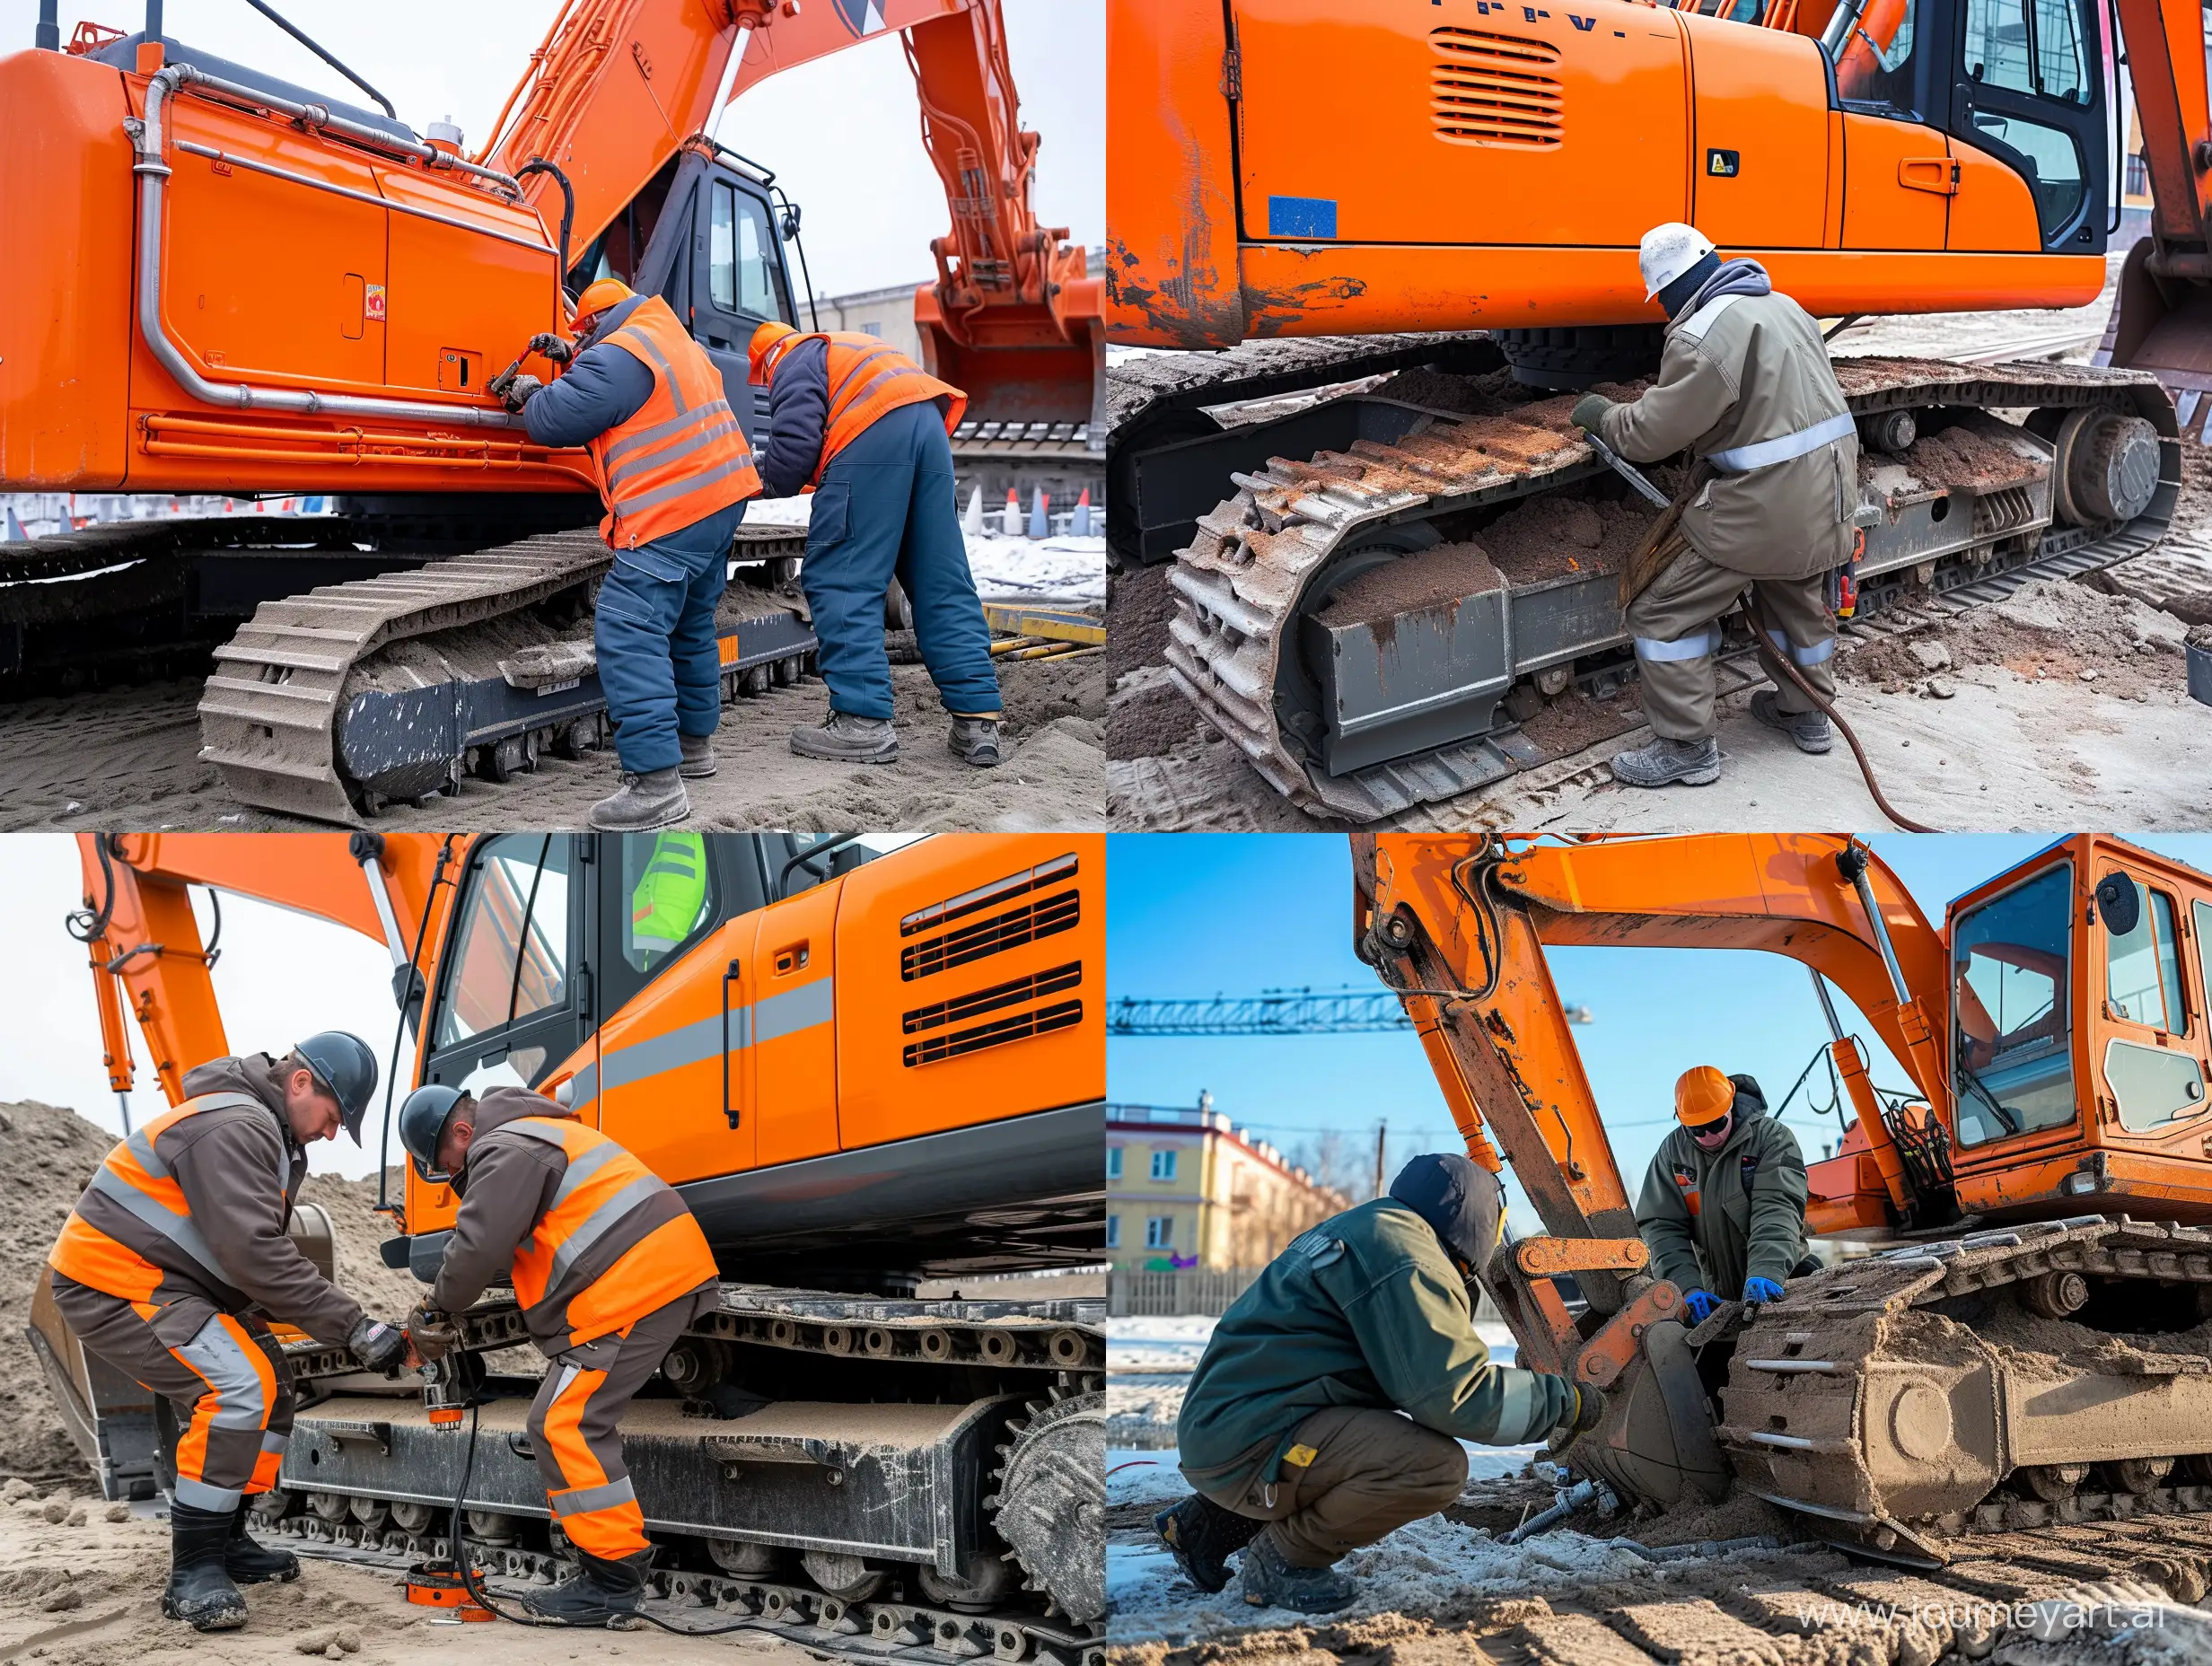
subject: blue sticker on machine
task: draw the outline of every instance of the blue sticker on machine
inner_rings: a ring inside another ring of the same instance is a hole
[[[1272,196],[1268,199],[1268,235],[1277,237],[1330,239],[1337,238],[1337,200]]]

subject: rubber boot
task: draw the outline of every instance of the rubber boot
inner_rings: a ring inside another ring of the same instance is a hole
[[[953,716],[947,743],[955,756],[978,767],[994,767],[1003,760],[999,723],[996,719]]]
[[[246,1624],[247,1606],[225,1566],[226,1549],[232,1530],[234,1513],[206,1511],[173,1504],[171,1512],[172,1536],[172,1568],[161,1601],[165,1617],[186,1621],[201,1632],[238,1629]]]
[[[1328,1566],[1314,1568],[1296,1566],[1287,1562],[1270,1532],[1259,1532],[1242,1554],[1241,1591],[1246,1603],[1258,1607],[1275,1607],[1313,1615],[1332,1613],[1349,1606],[1359,1592],[1356,1583]]]
[[[1709,736],[1701,741],[1677,741],[1657,736],[1647,747],[1615,753],[1610,766],[1614,778],[1624,785],[1654,788],[1677,782],[1692,785],[1710,785],[1720,777],[1722,762],[1716,739]]]
[[[521,1600],[528,1611],[544,1621],[575,1627],[619,1628],[636,1614],[642,1603],[645,1575],[653,1553],[649,1548],[617,1561],[581,1553],[582,1571],[549,1591],[526,1593]]]
[[[790,735],[790,748],[799,755],[842,762],[886,763],[895,760],[900,751],[897,735],[891,721],[862,718],[833,709],[822,725],[795,729]]]
[[[624,772],[622,786],[617,793],[594,803],[590,813],[590,826],[601,831],[627,832],[653,830],[679,823],[689,813],[689,800],[677,768],[671,767],[644,774]]]
[[[288,1550],[263,1546],[248,1534],[250,1501],[242,1499],[232,1521],[231,1534],[224,1549],[224,1566],[233,1582],[240,1584],[274,1581],[288,1582],[297,1579],[301,1571],[297,1556]]]
[[[1211,1594],[1224,1590],[1230,1576],[1225,1558],[1249,1543],[1263,1524],[1231,1512],[1198,1494],[1154,1517],[1155,1531],[1172,1554],[1179,1568],[1201,1591]]]
[[[717,766],[712,736],[699,736],[680,735],[681,758],[679,767],[679,776],[688,779],[710,777],[716,774]]]
[[[1832,734],[1829,719],[1821,712],[1786,713],[1779,707],[1778,692],[1765,689],[1753,693],[1750,705],[1751,713],[1759,723],[1788,734],[1800,751],[1814,755],[1826,754],[1832,747]]]

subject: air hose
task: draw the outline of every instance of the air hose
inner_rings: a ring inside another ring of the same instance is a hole
[[[1918,822],[1900,813],[1884,795],[1873,767],[1856,733],[1830,700],[1814,689],[1788,656],[1771,650],[1772,638],[1764,615],[1757,604],[1754,593],[1747,590],[1742,601],[1754,633],[1755,644],[1762,662],[1778,669],[1838,728],[1849,746],[1872,797],[1882,812],[1900,829],[1915,833],[1933,833],[1941,830]]]

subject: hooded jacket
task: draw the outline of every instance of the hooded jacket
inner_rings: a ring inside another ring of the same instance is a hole
[[[1421,1207],[1393,1196],[1366,1203],[1310,1229],[1292,1242],[1223,1316],[1192,1377],[1176,1428],[1183,1473],[1200,1490],[1216,1493],[1258,1477],[1272,1482],[1301,1423],[1315,1412],[1340,1406],[1401,1410],[1418,1424],[1454,1438],[1512,1445],[1553,1430],[1575,1406],[1571,1383],[1560,1377],[1495,1364],[1476,1330],[1466,1285],[1431,1216],[1486,1258],[1497,1244],[1495,1181],[1488,1205],[1464,1178],[1429,1173],[1416,1187],[1399,1181]],[[1426,1158],[1408,1165],[1438,1164],[1455,1160]]]
[[[1640,1234],[1651,1254],[1653,1273],[1687,1290],[1698,1287],[1725,1299],[1740,1299],[1746,1278],[1758,1276],[1781,1284],[1806,1255],[1805,1215],[1809,1185],[1802,1153],[1792,1132],[1769,1114],[1766,1102],[1753,1078],[1737,1074],[1734,1127],[1719,1151],[1706,1153],[1684,1127],[1676,1127],[1662,1144],[1647,1172],[1635,1211]]]
[[[266,1055],[218,1058],[186,1073],[181,1083],[188,1100],[213,1094],[241,1094],[256,1102],[210,1109],[171,1120],[150,1139],[144,1128],[122,1144],[142,1167],[164,1169],[180,1189],[191,1223],[225,1276],[220,1280],[168,1235],[154,1229],[97,1178],[81,1197],[50,1259],[58,1271],[110,1295],[161,1305],[196,1297],[233,1315],[258,1305],[274,1320],[294,1325],[327,1342],[344,1342],[364,1316],[360,1304],[323,1277],[285,1232],[308,1167],[307,1153],[292,1134],[278,1063]],[[85,1261],[70,1254],[72,1232],[79,1223],[157,1268],[158,1281],[149,1293],[115,1288],[85,1274]]]
[[[1610,408],[1598,420],[1599,437],[1632,461],[1655,462],[1687,449],[1703,459],[1784,439],[1848,414],[1816,323],[1791,298],[1772,292],[1764,269],[1751,260],[1725,261],[1667,326],[1658,381],[1636,400]],[[1697,552],[1716,565],[1757,578],[1803,578],[1843,566],[1852,557],[1858,497],[1857,434],[1848,430],[1805,452],[1737,472],[1725,465],[1684,509],[1681,528]]]
[[[433,1306],[452,1313],[467,1310],[488,1285],[512,1282],[515,1254],[554,1206],[570,1165],[563,1149],[511,1127],[524,1118],[572,1123],[575,1119],[557,1104],[525,1089],[498,1086],[476,1100],[475,1131],[462,1179],[461,1205],[431,1296]],[[680,1195],[665,1184],[640,1182],[645,1191],[606,1233],[592,1244],[524,1315],[533,1340],[550,1357],[626,1324],[623,1289],[610,1287],[610,1301],[593,1300],[589,1316],[569,1311],[655,1230],[690,1213]],[[695,1223],[689,1234],[696,1239],[689,1293],[717,1288],[716,1270]]]

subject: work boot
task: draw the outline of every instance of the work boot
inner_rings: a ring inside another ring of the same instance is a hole
[[[1657,736],[1647,747],[1615,753],[1610,764],[1615,780],[1629,785],[1654,788],[1677,782],[1696,786],[1716,782],[1721,773],[1721,758],[1716,739],[1708,737],[1701,741],[1680,741]]]
[[[992,767],[1003,761],[999,723],[997,719],[954,715],[952,720],[948,746],[955,756],[978,767]]]
[[[1801,751],[1814,755],[1826,754],[1832,747],[1832,735],[1829,719],[1821,712],[1788,713],[1779,707],[1778,692],[1763,689],[1754,693],[1749,705],[1752,716],[1762,724],[1786,732]]]
[[[794,729],[790,737],[791,749],[799,755],[842,762],[887,763],[897,759],[900,744],[891,721],[863,718],[832,709],[823,725]]]
[[[650,1548],[614,1561],[579,1552],[583,1566],[578,1574],[547,1591],[531,1591],[522,1596],[522,1606],[540,1619],[573,1627],[622,1628],[636,1623],[634,1618],[642,1604],[645,1576],[652,1554]]]
[[[594,803],[589,815],[590,826],[601,831],[628,832],[653,830],[678,823],[690,812],[688,796],[676,767],[645,773],[623,772],[623,786],[615,794]]]
[[[297,1579],[301,1570],[297,1556],[288,1550],[262,1546],[248,1533],[250,1501],[242,1499],[232,1520],[231,1533],[224,1550],[224,1567],[235,1583],[260,1583],[271,1580],[288,1582]]]
[[[717,768],[712,736],[680,735],[681,753],[679,773],[684,779],[713,777]]]
[[[1225,1558],[1251,1541],[1262,1524],[1222,1507],[1202,1495],[1195,1495],[1154,1517],[1155,1531],[1172,1554],[1179,1569],[1201,1591],[1211,1594],[1225,1588],[1230,1575]]]
[[[226,1548],[232,1531],[233,1513],[202,1510],[179,1504],[171,1505],[172,1568],[162,1599],[162,1612],[168,1618],[186,1621],[201,1632],[238,1629],[247,1623],[247,1606],[225,1566]]]
[[[1333,1565],[1303,1568],[1286,1561],[1271,1533],[1261,1530],[1242,1553],[1241,1586],[1244,1602],[1256,1607],[1274,1607],[1315,1615],[1335,1612],[1347,1607],[1359,1594],[1356,1583],[1335,1571]]]

